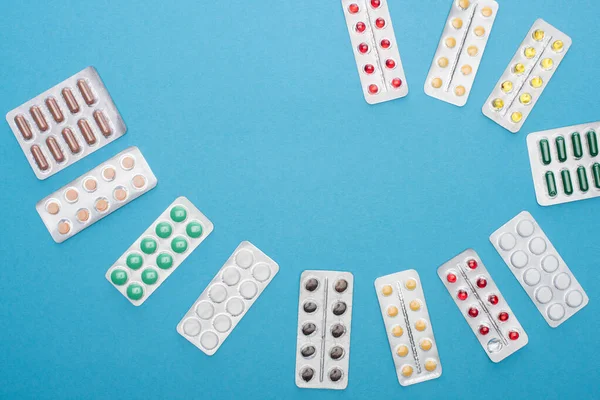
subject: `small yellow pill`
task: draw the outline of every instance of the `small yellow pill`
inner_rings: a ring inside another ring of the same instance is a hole
[[[477,26],[474,30],[475,35],[479,37],[481,37],[485,35],[485,28],[481,26]]]
[[[469,55],[470,56],[476,56],[478,54],[478,50],[477,46],[473,45],[472,45],[467,48],[467,52]]]
[[[411,290],[411,291],[415,289],[417,285],[417,284],[416,280],[412,279],[408,279],[405,283],[405,285],[406,289]]]
[[[552,49],[556,52],[560,52],[563,50],[564,44],[561,40],[556,40],[552,45]]]
[[[512,122],[517,123],[521,121],[522,119],[522,113],[520,112],[514,112],[511,114],[511,118]]]
[[[449,48],[454,48],[456,45],[456,39],[453,37],[447,37],[445,41],[445,45]]]
[[[525,105],[529,105],[531,103],[532,97],[529,93],[524,93],[520,95],[519,99],[521,103]]]
[[[398,312],[398,308],[394,306],[389,306],[387,310],[387,312],[388,316],[393,317],[397,316]]]
[[[448,58],[444,57],[440,57],[442,58],[439,58],[437,63],[439,67],[444,68],[446,68],[448,66],[449,62]]]
[[[545,36],[545,32],[543,30],[539,29],[538,29],[534,31],[532,35],[534,40],[538,41],[542,41],[543,40]]]
[[[535,48],[531,47],[527,47],[526,49],[525,47],[524,53],[525,57],[529,59],[535,57],[536,53],[536,52]]]
[[[422,341],[421,339],[420,345],[421,349],[425,351],[429,351],[432,347],[432,343],[431,340],[427,339],[423,339]]]
[[[409,377],[411,376],[413,372],[413,368],[410,366],[403,366],[401,372],[404,377]]]
[[[470,1],[468,0],[459,0],[459,7],[463,9],[463,10],[468,8],[470,5]]]
[[[497,111],[502,110],[504,106],[504,102],[502,99],[498,98],[497,98],[492,101],[492,105],[493,109]]]
[[[430,372],[434,371],[437,367],[437,363],[433,360],[427,360],[425,364],[425,369]]]
[[[493,10],[489,7],[484,7],[481,12],[481,14],[485,17],[489,17],[493,14]]]
[[[459,29],[462,28],[463,24],[463,22],[461,18],[454,18],[451,23],[452,25],[455,29]]]
[[[504,81],[501,85],[501,90],[505,93],[510,93],[513,89],[513,83],[510,81]]]
[[[419,301],[417,300],[412,300],[409,305],[409,306],[412,311],[418,311],[421,307],[421,305]]]
[[[418,320],[415,324],[415,328],[419,331],[424,331],[427,327],[427,325],[425,321],[423,320]]]
[[[543,81],[541,77],[535,77],[531,79],[530,83],[533,88],[539,88],[543,85]]]
[[[401,337],[403,334],[403,329],[399,325],[395,325],[392,329],[392,335],[395,337]]]
[[[513,70],[515,74],[520,75],[524,73],[525,71],[525,65],[521,63],[517,63],[514,67]]]
[[[432,78],[431,84],[433,88],[440,88],[442,85],[442,79],[438,77],[433,79]]]
[[[381,292],[384,296],[388,296],[392,294],[393,293],[393,289],[391,285],[384,285]]]
[[[400,345],[397,349],[396,354],[401,357],[405,357],[408,353],[408,347],[404,345]]]
[[[549,70],[553,68],[553,60],[550,58],[544,58],[541,62],[542,69]]]
[[[461,71],[463,75],[470,75],[472,72],[472,67],[468,64],[461,67]]]
[[[460,85],[456,87],[454,91],[457,96],[462,97],[466,92],[466,90],[464,86]]]

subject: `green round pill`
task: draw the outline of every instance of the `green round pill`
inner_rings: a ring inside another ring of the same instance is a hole
[[[187,217],[187,212],[185,208],[183,206],[177,205],[172,208],[170,212],[170,216],[172,220],[179,223],[179,222],[183,222]]]
[[[186,232],[189,237],[194,238],[198,238],[202,235],[203,231],[203,227],[200,223],[196,221],[191,221],[186,227]]]
[[[142,280],[145,284],[150,285],[151,285],[155,284],[158,279],[158,272],[152,268],[148,268],[142,272]]]
[[[155,231],[157,236],[164,239],[169,237],[172,233],[172,225],[167,222],[160,222],[160,223],[156,225]]]
[[[163,270],[171,268],[173,264],[173,259],[171,255],[167,253],[160,253],[157,257],[156,262],[157,266]]]
[[[128,267],[134,270],[136,270],[140,268],[143,264],[143,258],[141,254],[137,253],[132,253],[127,256],[126,263]]]
[[[144,293],[143,287],[139,284],[135,283],[133,283],[128,286],[127,290],[127,294],[128,298],[135,301],[139,300],[143,297]]]
[[[188,244],[185,238],[178,236],[173,239],[171,243],[171,247],[173,251],[180,254],[185,252],[187,250]]]
[[[157,247],[157,242],[152,238],[145,238],[141,240],[140,246],[141,250],[146,254],[152,254],[156,251]]]
[[[128,278],[127,274],[124,270],[120,269],[116,269],[112,271],[111,276],[111,280],[114,285],[121,286],[125,284],[127,282]]]

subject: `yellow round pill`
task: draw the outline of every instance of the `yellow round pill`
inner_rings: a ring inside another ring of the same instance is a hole
[[[501,90],[505,93],[509,93],[512,91],[513,87],[513,83],[510,81],[504,81],[501,85]]]
[[[485,35],[485,28],[481,26],[477,26],[474,30],[475,35],[479,37],[481,37]]]
[[[405,357],[408,353],[408,347],[405,345],[399,345],[396,351],[397,355],[401,357]]]
[[[398,308],[394,306],[389,306],[387,310],[387,312],[388,316],[393,317],[397,316],[398,312]]]
[[[545,32],[543,30],[539,29],[538,29],[534,31],[532,35],[534,40],[538,41],[542,41],[543,40],[545,36]]]
[[[531,47],[527,47],[526,49],[525,47],[524,53],[525,57],[529,59],[535,57],[536,53],[536,52],[535,48]]]
[[[522,119],[522,113],[520,112],[514,112],[511,114],[511,118],[512,122],[517,123],[521,121]]]
[[[403,329],[399,325],[395,325],[392,329],[392,335],[395,337],[401,337],[403,334]]]
[[[470,5],[470,1],[468,0],[459,0],[459,7],[463,9],[463,10],[468,8]]]
[[[418,311],[421,307],[421,305],[419,301],[418,300],[414,300],[410,302],[409,306],[412,311]]]
[[[466,90],[464,86],[460,85],[456,87],[454,91],[457,96],[462,97],[466,92]]]
[[[416,280],[412,279],[408,279],[405,283],[405,285],[406,289],[411,290],[411,291],[415,289],[417,285],[417,284]]]
[[[438,59],[438,66],[442,68],[446,68],[448,66],[449,62],[448,58],[444,57],[442,57]]]
[[[456,39],[453,37],[447,37],[445,41],[445,45],[449,48],[454,48],[456,45]]]
[[[432,79],[431,84],[433,88],[440,88],[442,85],[442,79],[438,77]]]
[[[481,12],[481,14],[485,17],[489,17],[493,14],[493,10],[489,7],[484,7]]]
[[[514,66],[513,71],[518,75],[523,74],[525,71],[525,65],[521,63],[518,63]]]
[[[459,29],[463,26],[463,22],[461,18],[454,18],[451,23],[452,25],[455,29]]]
[[[432,347],[432,343],[431,340],[427,339],[423,339],[422,341],[421,339],[420,345],[421,349],[425,351],[429,351]]]
[[[413,368],[412,367],[407,365],[407,366],[402,367],[402,368],[401,372],[404,377],[409,377],[411,376],[413,372]]]
[[[437,367],[437,363],[433,360],[427,360],[425,364],[425,369],[430,372],[434,371]]]
[[[419,331],[424,331],[427,327],[427,325],[425,321],[423,320],[418,320],[415,324],[415,328]]]
[[[532,98],[531,94],[527,93],[524,93],[520,95],[519,99],[521,103],[525,105],[529,105],[531,102]]]
[[[544,58],[541,62],[542,69],[549,70],[553,68],[553,60],[550,58]]]
[[[393,290],[391,285],[384,285],[381,292],[384,296],[388,296],[392,294]]]
[[[530,83],[533,88],[539,88],[543,85],[543,81],[541,77],[538,76],[531,79]]]
[[[497,111],[502,110],[504,106],[504,102],[502,99],[498,98],[497,98],[492,101],[492,105],[493,109]]]
[[[461,67],[461,71],[463,75],[470,75],[472,72],[472,67],[468,64]]]
[[[561,40],[556,40],[556,41],[552,43],[552,49],[556,52],[560,52],[563,50],[564,44]]]
[[[467,48],[467,52],[469,55],[470,56],[476,56],[478,54],[478,50],[477,46],[473,45],[472,45]]]

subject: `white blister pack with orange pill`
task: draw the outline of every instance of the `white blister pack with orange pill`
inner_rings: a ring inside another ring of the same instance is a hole
[[[186,198],[182,196],[174,201],[106,272],[106,279],[135,306],[141,305],[181,264],[206,238],[214,229],[213,223]]]
[[[375,104],[403,97],[408,94],[408,88],[390,15],[386,0],[341,0],[361,83],[365,99],[370,104]]]
[[[157,183],[157,179],[140,151],[137,147],[130,147],[38,202],[36,208],[51,236],[57,243],[61,243],[101,219],[147,192],[155,187]]]
[[[519,131],[572,44],[571,38],[543,20],[538,18],[531,28],[482,108],[483,114],[514,134]]]
[[[214,354],[273,279],[279,270],[279,265],[250,242],[244,241],[236,249],[179,323],[177,327],[177,332],[209,356]]]
[[[509,268],[550,326],[557,327],[588,304],[589,300],[585,292],[567,265],[530,213],[523,211],[500,228],[490,236],[490,240]]]
[[[425,93],[434,98],[459,106],[464,106],[467,101],[489,38],[498,10],[498,2],[491,0],[452,0],[452,5],[424,86]]]
[[[295,382],[298,387],[303,388],[326,389],[345,389],[348,384],[353,291],[353,275],[349,272],[307,270],[302,273],[300,280],[300,289],[298,311],[298,321]]]
[[[450,260],[438,268],[438,275],[488,356],[494,362],[499,362],[523,347],[528,343],[528,336],[500,292],[475,250],[469,249]]]
[[[401,272],[381,277],[375,280],[375,288],[379,302],[387,336],[400,385],[406,386],[441,377],[442,368],[430,318],[425,300],[423,288],[418,273],[414,270],[407,270]]]
[[[95,68],[90,66],[6,114],[6,119],[38,179],[45,179],[51,176],[125,134],[127,129],[112,99]]]

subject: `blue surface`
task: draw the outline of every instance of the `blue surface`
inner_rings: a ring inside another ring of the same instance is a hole
[[[3,114],[87,66],[95,65],[129,127],[126,136],[45,181],[37,181],[6,123],[0,127],[2,215],[0,302],[0,397],[8,399],[109,398],[331,399],[386,398],[437,399],[568,398],[598,398],[600,373],[598,367],[599,298],[598,273],[598,199],[545,208],[536,204],[525,143],[528,132],[598,120],[599,3],[588,0],[569,4],[555,0],[503,1],[470,100],[462,109],[425,96],[422,87],[449,8],[449,0],[391,1],[390,7],[410,89],[409,97],[371,107],[364,102],[339,1],[98,1],[8,2],[1,9],[0,109]],[[301,271],[314,268],[348,270],[356,275],[349,388],[343,392],[299,390],[294,383],[298,285]],[[55,245],[34,209],[35,202],[130,145],[139,145],[160,181],[157,188],[66,242]],[[215,223],[215,231],[141,308],[134,307],[105,280],[104,272],[178,195],[186,195]],[[549,327],[487,239],[491,233],[523,209],[531,211],[590,296],[589,305],[556,330]],[[175,326],[240,241],[250,240],[282,266],[279,274],[214,357],[207,357],[176,333]],[[374,278],[408,268],[418,269],[423,282],[444,369],[441,379],[406,388],[398,386],[373,287]],[[436,275],[437,267],[469,246],[477,250],[531,338],[525,348],[497,365],[489,361]],[[483,116],[480,108],[534,20],[539,16],[571,36],[574,44],[520,133],[512,135]]]

